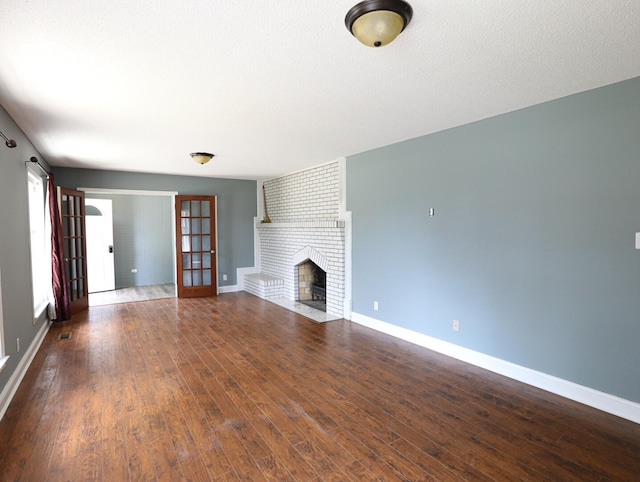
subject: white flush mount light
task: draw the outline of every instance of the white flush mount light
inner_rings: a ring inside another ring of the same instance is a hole
[[[205,164],[211,160],[214,155],[214,154],[203,152],[195,152],[190,154],[194,161],[200,164]]]
[[[351,8],[345,18],[345,24],[348,30],[363,44],[372,47],[378,47],[386,45],[391,42],[404,30],[411,20],[413,13],[412,7],[406,2],[402,0],[365,0]]]

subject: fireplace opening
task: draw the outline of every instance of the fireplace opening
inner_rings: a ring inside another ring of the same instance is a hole
[[[308,260],[297,266],[298,272],[298,280],[297,301],[318,310],[326,312],[326,272],[312,261]]]

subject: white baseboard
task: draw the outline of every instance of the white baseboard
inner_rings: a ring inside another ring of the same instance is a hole
[[[238,291],[238,286],[236,285],[229,285],[225,286],[219,286],[218,289],[219,294],[235,292]]]
[[[36,354],[42,343],[51,325],[50,321],[46,319],[36,336],[22,358],[14,372],[0,395],[0,420],[2,419],[10,403]]]
[[[362,325],[471,364],[578,402],[640,424],[640,404],[559,378],[521,366],[478,352],[382,321],[352,311],[352,321]]]

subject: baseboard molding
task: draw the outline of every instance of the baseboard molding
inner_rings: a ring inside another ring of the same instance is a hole
[[[640,424],[640,404],[562,379],[524,367],[478,352],[407,329],[354,312],[353,311],[351,321],[384,333],[488,370],[583,404]]]
[[[238,286],[236,285],[228,285],[226,286],[219,286],[218,289],[219,294],[235,292],[239,291],[238,290]]]
[[[14,372],[0,395],[0,420],[2,420],[7,409],[28,369],[43,341],[51,325],[50,321],[46,319],[36,336],[22,358]]]

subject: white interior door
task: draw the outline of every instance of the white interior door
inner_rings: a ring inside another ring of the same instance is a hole
[[[114,250],[113,241],[113,226],[112,201],[107,199],[85,199],[86,213],[86,245],[88,273],[88,288],[90,293],[115,290]]]

